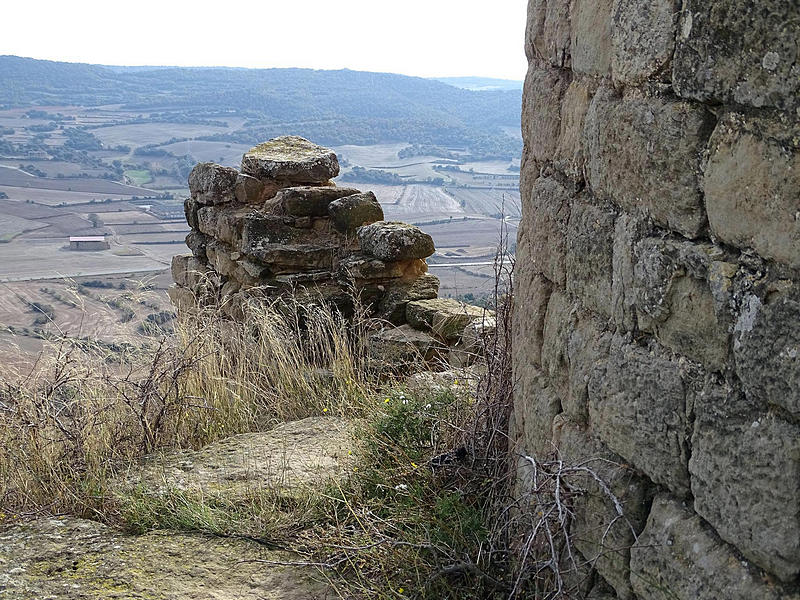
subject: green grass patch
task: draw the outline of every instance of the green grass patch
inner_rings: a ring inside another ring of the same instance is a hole
[[[124,176],[128,178],[133,185],[137,185],[139,186],[147,184],[153,181],[153,178],[149,170],[145,169],[141,169],[137,170],[124,170]]]

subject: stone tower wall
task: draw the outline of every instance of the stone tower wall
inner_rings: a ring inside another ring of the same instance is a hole
[[[572,531],[576,548],[596,571],[594,597],[655,599],[798,598],[800,556],[800,3],[790,0],[529,0],[525,46],[529,64],[524,93],[522,123],[525,144],[521,176],[523,219],[518,238],[514,350],[515,402],[512,428],[519,495],[530,495],[532,475],[526,457],[558,452],[565,461],[608,460],[621,466],[604,471],[611,489],[624,504],[626,518],[618,520],[605,495],[591,493],[578,499]]]

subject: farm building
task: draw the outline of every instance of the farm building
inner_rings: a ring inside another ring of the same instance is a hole
[[[105,236],[71,236],[69,239],[69,250],[88,250],[93,251],[102,250],[106,250],[110,248],[109,244],[106,240]]]

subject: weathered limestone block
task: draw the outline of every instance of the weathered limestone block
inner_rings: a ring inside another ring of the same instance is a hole
[[[253,210],[248,207],[222,207],[211,206],[202,208],[197,212],[198,230],[208,236],[238,247],[242,237],[242,230],[245,219]]]
[[[411,266],[409,261],[389,263],[368,256],[360,255],[351,255],[339,261],[338,270],[341,276],[356,279],[388,279],[402,277]]]
[[[565,70],[543,68],[535,63],[530,63],[527,73],[523,93],[522,131],[526,149],[532,159],[540,163],[551,160],[554,156],[558,145],[561,126],[561,112],[562,100],[571,80],[571,74]]]
[[[333,201],[328,206],[328,211],[337,230],[343,233],[351,235],[356,233],[357,229],[362,226],[384,220],[383,210],[372,192],[367,192],[347,196]]]
[[[178,286],[193,289],[199,285],[206,283],[213,274],[209,272],[208,266],[200,261],[192,255],[177,255],[172,258],[171,265],[171,273],[174,281]]]
[[[433,254],[435,249],[431,236],[423,232],[418,227],[398,222],[381,221],[358,228],[357,232],[362,252],[385,261],[393,261],[425,258]]]
[[[691,238],[698,236],[706,225],[706,219],[700,189],[701,154],[713,120],[704,108],[684,102],[674,102],[656,97],[644,97],[631,93],[623,97],[616,96],[611,88],[601,88],[595,96],[586,118],[587,170],[591,188],[599,198],[612,201],[628,212],[645,212],[658,223]]]
[[[296,217],[327,217],[329,213],[329,205],[334,201],[356,194],[360,194],[359,190],[352,188],[301,186],[281,189],[270,202],[278,208],[279,212]]]
[[[184,200],[184,212],[187,223],[192,229],[198,229],[198,211],[202,206],[195,200],[190,197]]]
[[[526,247],[518,244],[517,261],[515,276],[515,288],[516,304],[512,317],[512,330],[515,347],[513,357],[515,364],[514,369],[520,377],[532,367],[541,367],[541,356],[543,337],[544,322],[550,297],[553,287],[551,282],[537,272],[533,265]]]
[[[554,154],[552,158],[554,166],[562,172],[577,181],[582,181],[585,162],[585,156],[583,140],[583,134],[586,116],[597,85],[591,77],[582,77],[573,80],[563,96],[560,112],[560,129]]]
[[[234,200],[234,187],[238,173],[235,169],[208,162],[197,164],[190,173],[188,183],[192,198],[201,205],[225,204]]]
[[[377,304],[377,317],[385,319],[394,324],[399,325],[406,323],[406,307],[409,302],[417,300],[432,299],[437,297],[440,283],[437,277],[429,273],[423,273],[419,277],[409,280],[401,280],[385,287],[382,297]]]
[[[561,405],[561,398],[551,385],[550,380],[544,373],[529,364],[525,371],[520,371],[515,362],[514,371],[517,379],[514,391],[514,415],[516,439],[512,440],[516,452],[535,456],[541,458],[553,452],[552,433],[553,419],[562,412]]]
[[[613,270],[611,300],[614,323],[620,331],[632,331],[637,323],[636,307],[637,297],[637,290],[634,271],[636,262],[635,253],[635,247],[642,238],[650,232],[646,220],[622,212],[618,217],[615,223],[612,269]]]
[[[568,344],[569,334],[575,322],[575,307],[568,296],[559,289],[554,289],[550,296],[543,324],[541,359],[541,369],[550,378],[552,387],[562,399],[566,397],[568,388]]]
[[[654,481],[665,486],[679,496],[686,496],[689,492],[688,459],[689,423],[688,413],[691,409],[694,394],[683,364],[659,355],[656,348],[651,351],[625,342],[621,337],[615,336],[611,342],[609,359],[598,364],[590,378],[588,388],[590,422],[595,433],[614,451],[629,461]]]
[[[186,245],[192,252],[195,257],[202,262],[207,263],[206,248],[210,238],[204,234],[196,230],[193,230],[186,236],[185,241]]]
[[[600,321],[587,315],[582,315],[568,333],[567,346],[568,376],[568,388],[567,393],[562,402],[564,411],[570,419],[579,424],[584,424],[588,422],[588,383],[593,370],[597,364],[608,356],[612,334],[606,331]]]
[[[792,581],[800,571],[800,433],[799,427],[762,410],[741,411],[735,398],[728,398],[734,391],[718,389],[699,395],[695,404],[696,420],[689,466],[695,511],[710,523],[722,538],[735,546],[752,561],[786,581]]]
[[[444,348],[441,343],[429,334],[417,330],[408,325],[388,328],[371,335],[369,339],[369,351],[371,358],[395,369],[403,369],[414,365],[433,360]]]
[[[217,273],[246,286],[256,286],[271,276],[270,270],[262,265],[253,262],[244,257],[241,253],[220,241],[214,240],[208,244],[206,252],[208,257],[209,263]]]
[[[775,107],[794,112],[800,105],[800,49],[796,41],[800,38],[800,25],[796,2],[783,0],[685,0],[679,27],[679,32],[674,62],[674,86],[678,94],[684,97],[713,103],[735,103],[758,107]]]
[[[260,144],[243,155],[241,167],[242,173],[264,180],[286,181],[296,183],[322,184],[339,175],[339,164],[335,153],[331,150],[317,145],[299,136],[282,136]]]
[[[568,467],[584,466],[603,482],[605,491],[591,473],[579,471],[567,479],[570,485],[586,491],[577,497],[574,504],[575,521],[572,526],[571,533],[576,547],[586,559],[590,561],[604,579],[613,586],[620,600],[633,599],[630,577],[630,550],[644,526],[648,515],[648,483],[643,477],[636,475],[634,470],[586,430],[563,416],[557,416],[553,426],[553,439],[558,448],[560,457]],[[617,511],[614,499],[619,503],[622,514]]]
[[[454,341],[460,338],[466,326],[473,321],[479,321],[486,317],[491,317],[494,313],[483,308],[471,305],[451,299],[429,299],[409,302],[406,307],[406,319],[411,326],[424,331],[432,331],[437,335],[449,341]]]
[[[476,356],[480,356],[485,354],[487,349],[498,335],[497,326],[497,317],[489,311],[475,320],[470,321],[464,328],[461,334],[461,349],[470,354]],[[502,330],[499,336],[503,336]],[[503,343],[502,338],[498,342]]]
[[[528,18],[526,32],[526,52],[529,60],[540,60],[548,62],[551,66],[559,68],[568,68],[570,64],[570,45],[569,0],[529,0],[528,9]]]
[[[707,278],[711,262],[724,256],[720,248],[707,244],[693,244],[689,242],[677,242],[660,238],[646,238],[636,245],[637,260],[634,270],[634,284],[636,288],[636,305],[639,327],[643,330],[652,332],[661,343],[676,352],[684,354],[702,363],[711,370],[723,370],[728,356],[729,328],[731,321],[727,308],[716,302]]]
[[[796,418],[800,418],[800,302],[796,296],[779,295],[764,303],[754,294],[744,299],[744,308],[735,326],[734,351],[736,371],[748,396],[763,405],[774,405],[782,407]]]
[[[717,237],[725,242],[742,248],[751,247],[764,256],[800,269],[800,147],[800,122],[789,124],[763,119],[749,119],[737,114],[730,114],[719,123],[710,140],[711,155],[705,172],[704,187],[709,220],[712,231]]]
[[[319,243],[323,242],[322,236],[315,236],[300,228],[294,228],[291,219],[252,210],[246,213],[232,214],[222,220],[223,234],[230,230],[231,244],[246,252],[251,248],[264,244],[288,244],[308,242]],[[220,235],[220,239],[226,240],[230,235]]]
[[[570,10],[571,40],[572,71],[599,76],[604,76],[610,73],[612,50],[612,16],[613,0],[572,0]]]
[[[532,268],[543,274],[551,281],[563,288],[566,283],[566,238],[572,197],[568,190],[553,178],[546,177],[538,179],[534,185],[531,197],[522,199],[524,211],[527,211],[518,234],[520,241],[528,246],[527,252],[532,264]]]
[[[240,173],[237,177],[234,186],[234,194],[238,203],[249,205],[261,205],[266,199],[265,195],[266,186],[261,180],[246,174]]]
[[[681,6],[680,0],[614,0],[612,35],[612,69],[614,81],[625,85],[635,85],[653,78],[670,81],[671,73],[671,61],[675,46],[676,29]]]
[[[631,549],[631,581],[635,592],[640,600],[717,600],[724,598],[731,600],[797,600],[798,595],[785,593],[781,588],[766,580],[756,571],[738,559],[732,548],[723,542],[704,524],[700,518],[679,501],[666,494],[655,497],[646,525],[637,545]]]
[[[245,248],[246,255],[269,267],[270,271],[275,274],[283,274],[319,270],[332,270],[336,251],[336,247],[325,245],[303,244],[281,244],[259,243]]]
[[[616,213],[612,210],[588,204],[581,198],[574,202],[571,209],[566,238],[566,291],[578,298],[583,306],[609,319],[612,314],[612,296],[613,244]]]

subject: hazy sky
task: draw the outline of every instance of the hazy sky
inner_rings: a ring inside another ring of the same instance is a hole
[[[122,3],[114,0],[17,0],[3,2],[0,53],[63,61],[126,65],[187,65],[204,66],[344,68],[392,72],[428,77],[470,75],[522,79],[525,73],[523,42],[526,0],[281,0],[239,1],[131,0]]]

